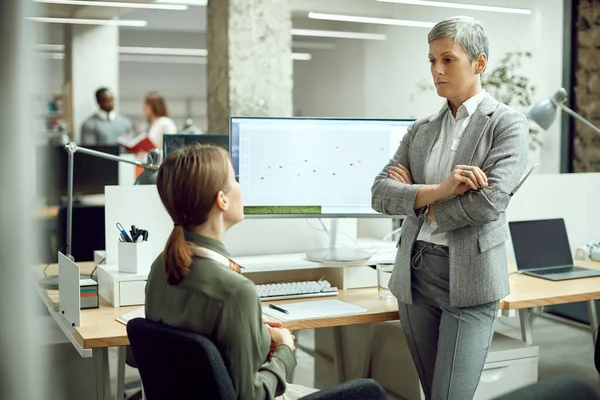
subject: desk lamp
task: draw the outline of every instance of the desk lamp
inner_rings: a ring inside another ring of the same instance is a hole
[[[78,146],[75,142],[71,142],[64,146],[68,154],[68,169],[67,192],[67,233],[65,249],[65,255],[69,258],[73,260],[71,253],[72,243],[72,220],[73,198],[73,162],[75,153],[77,152],[118,162],[124,162],[142,167],[145,170],[139,175],[134,184],[136,185],[155,184],[158,170],[160,163],[160,153],[158,149],[149,150],[146,162],[136,160],[132,160],[125,158]],[[39,282],[41,286],[50,289],[58,289],[58,276],[45,277]]]
[[[568,96],[565,88],[561,88],[550,97],[536,102],[530,109],[527,114],[528,118],[534,121],[542,128],[546,130],[550,127],[556,117],[558,107],[559,108],[585,124],[597,133],[600,134],[600,129],[565,105]]]

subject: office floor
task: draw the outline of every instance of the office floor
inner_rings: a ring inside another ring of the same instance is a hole
[[[563,375],[576,375],[588,380],[594,384],[600,391],[600,378],[593,365],[593,343],[589,331],[583,329],[544,318],[538,316],[533,325],[533,332],[534,344],[540,347],[539,379],[541,380]],[[314,359],[303,351],[297,350],[297,357],[298,362],[293,382],[312,387],[314,382]],[[519,318],[501,318],[496,324],[496,331],[515,338],[520,339]],[[314,341],[313,330],[306,330],[300,334],[298,340],[305,346],[311,348]],[[110,349],[110,362],[112,385],[115,386],[116,356],[116,349]],[[128,367],[126,373],[126,382],[132,382],[139,379],[137,371]]]

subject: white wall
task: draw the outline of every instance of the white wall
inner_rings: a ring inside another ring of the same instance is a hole
[[[197,127],[206,130],[207,125],[206,114],[206,72],[205,65],[197,64],[153,63],[141,62],[120,62],[119,68],[120,82],[120,112],[132,118],[141,128],[144,122],[142,110],[143,98],[147,92],[156,90],[165,97],[170,115],[181,130],[186,118],[192,118]],[[199,32],[150,31],[135,29],[121,29],[120,36],[120,46],[137,47],[186,48],[195,49],[205,48],[204,34]]]
[[[351,116],[373,118],[401,118],[426,116],[439,110],[444,103],[433,91],[414,96],[418,84],[431,82],[427,53],[427,28],[390,27],[386,26],[378,30],[389,35],[386,41],[360,41],[346,40],[327,54],[316,54],[311,62],[297,67],[295,91],[295,108],[303,113],[318,116]],[[391,9],[391,17],[435,22],[452,15],[463,14],[472,16],[483,22],[490,40],[490,68],[494,67],[505,53],[515,51],[531,51],[533,56],[529,64],[524,65],[521,72],[530,78],[539,96],[546,97],[562,86],[562,20],[563,0],[514,0],[505,2],[501,5],[533,9],[533,15],[518,15],[397,5]],[[537,173],[559,173],[560,151],[560,120],[543,135],[544,145],[538,157],[543,161]],[[348,24],[348,30],[360,28],[360,24]],[[491,2],[478,0],[478,5]]]
[[[365,67],[366,61],[364,55],[364,42],[360,41],[338,39],[336,40],[328,39],[327,42],[335,44],[334,50],[310,50],[313,60],[294,63],[294,109],[296,115],[309,116],[348,117],[362,118],[366,116],[366,95],[367,91],[365,79],[366,72]]]

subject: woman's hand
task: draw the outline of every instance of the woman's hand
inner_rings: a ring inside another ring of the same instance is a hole
[[[396,181],[406,184],[413,184],[412,177],[409,169],[399,163],[397,166],[391,166],[388,170],[388,177]]]
[[[295,343],[294,345],[295,336],[291,334],[289,330],[281,327],[282,323],[278,321],[265,321],[264,322],[270,334],[271,338],[271,343],[269,355],[271,355],[279,345],[283,344],[288,345],[293,352],[295,349]]]
[[[448,177],[440,184],[439,189],[443,198],[445,198],[462,194],[470,190],[477,190],[488,187],[487,177],[483,171],[478,167],[461,165],[457,165]]]

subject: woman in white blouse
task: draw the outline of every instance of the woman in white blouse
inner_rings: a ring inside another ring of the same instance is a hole
[[[144,112],[150,126],[148,132],[149,137],[157,148],[162,151],[163,143],[163,135],[168,134],[177,134],[177,128],[175,123],[169,116],[165,100],[158,92],[151,92],[145,97],[144,104]]]

